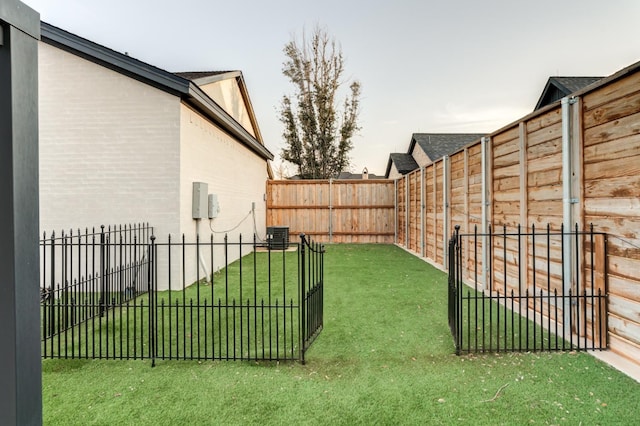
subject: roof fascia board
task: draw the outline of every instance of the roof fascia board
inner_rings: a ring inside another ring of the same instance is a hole
[[[546,96],[549,89],[553,83],[552,84],[552,79],[550,76],[547,81],[543,90],[538,100],[534,109],[535,110],[539,109],[541,106]]]
[[[235,78],[241,75],[240,71],[231,71],[222,73],[198,78],[191,80],[200,86],[213,83],[232,78]]]
[[[415,135],[415,133],[412,137],[407,153],[407,154],[412,155],[417,141]]]
[[[391,156],[388,161],[385,173],[385,178],[388,178],[390,173],[392,164],[392,161]]]
[[[250,120],[256,134],[256,139],[262,144],[262,137],[248,92],[243,76],[241,71],[236,70],[194,79],[192,80],[196,85],[201,86],[218,82],[230,79],[235,79],[248,112]]]
[[[273,160],[274,156],[270,151],[250,134],[225,111],[203,92],[195,83],[191,83],[189,87],[189,98],[196,107],[204,112],[225,130],[239,139],[242,143],[261,156],[266,159]]]
[[[253,107],[252,103],[250,99],[248,90],[241,71],[237,73],[240,74],[236,78],[240,91],[245,103],[254,131],[256,135],[256,139],[262,144],[264,144],[263,141],[262,136],[255,113]]]
[[[75,35],[46,23],[42,21],[41,26],[42,41],[80,56],[90,61],[125,74],[133,78],[151,85],[174,95],[187,95],[189,91],[189,81],[176,75],[152,66],[143,62]]]

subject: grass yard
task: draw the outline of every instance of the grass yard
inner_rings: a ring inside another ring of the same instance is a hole
[[[637,408],[640,404],[640,384],[585,353],[544,353],[456,356],[447,323],[446,275],[397,247],[380,245],[330,245],[325,258],[325,328],[307,355],[307,364],[287,363],[161,361],[152,369],[149,361],[44,360],[43,365],[44,423],[52,425],[96,425],[333,424],[343,425],[366,424],[448,424],[489,425],[506,424],[635,425],[638,421]]]

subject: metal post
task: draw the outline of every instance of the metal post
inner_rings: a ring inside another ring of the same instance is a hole
[[[39,14],[17,0],[2,0],[0,4],[0,195],[0,207],[0,263],[0,363],[3,371],[0,375],[0,415],[3,425],[40,425],[42,421],[42,408],[41,385],[39,284],[38,149],[37,49],[40,36]]]
[[[404,241],[404,246],[407,250],[409,247],[409,226],[410,194],[410,189],[409,174],[403,176],[405,188],[405,201],[404,205],[405,209],[405,220]]]
[[[425,168],[424,166],[420,168],[420,173],[421,177],[420,182],[420,199],[419,203],[420,209],[420,251],[421,257],[425,257],[425,220],[425,200],[424,202],[425,193],[424,189],[425,185]]]
[[[332,188],[333,180],[331,177],[329,180],[329,192],[328,196],[329,204],[328,208],[329,212],[328,230],[329,234],[329,243],[332,243],[333,231],[333,223],[332,218],[333,214],[332,197]]]
[[[562,168],[563,190],[563,221],[564,235],[562,235],[564,243],[564,257],[563,270],[564,274],[563,287],[564,294],[568,294],[573,287],[573,260],[575,251],[571,237],[571,231],[573,222],[572,201],[572,174],[571,131],[570,117],[572,100],[565,96],[561,101],[562,125]],[[564,324],[565,328],[570,322],[571,302],[566,299],[563,308]],[[572,333],[571,328],[567,332]]]
[[[394,244],[398,244],[398,179],[394,180]]]
[[[300,299],[299,322],[301,326],[300,360],[303,365],[305,362],[305,357],[307,333],[306,310],[306,303],[307,297],[306,282],[305,247],[306,243],[304,233],[299,236],[301,240],[300,245],[300,288],[301,295]]]
[[[481,139],[481,180],[482,191],[481,198],[481,211],[482,221],[481,225],[482,243],[482,269],[481,273],[482,285],[483,290],[487,288],[488,263],[488,252],[490,248],[488,245],[488,239],[487,235],[488,231],[488,207],[489,203],[488,190],[488,178],[490,171],[488,165],[488,148],[489,138],[483,136]]]
[[[447,257],[448,259],[447,236],[449,231],[450,221],[449,203],[450,199],[449,193],[450,185],[450,169],[449,156],[443,156],[443,181],[442,185],[443,197],[443,267],[447,267],[448,263]]]

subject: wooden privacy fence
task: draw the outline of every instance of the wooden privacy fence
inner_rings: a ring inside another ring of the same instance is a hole
[[[535,112],[444,158],[404,176],[397,183],[397,243],[447,270],[447,242],[457,224],[462,234],[490,234],[489,227],[511,233],[527,229],[572,229],[577,225],[579,231],[588,230],[592,224],[596,232],[607,234],[607,252],[604,268],[608,309],[607,317],[609,348],[639,364],[640,354],[640,62],[553,105]],[[553,241],[549,248],[547,272],[532,258],[542,250],[541,241],[529,242],[519,247],[511,243],[503,247],[500,241],[481,236],[476,250],[471,249],[471,238],[461,241],[462,277],[465,282],[485,290],[490,281],[499,288],[506,282],[521,282],[524,289],[533,286],[537,277],[548,275],[552,284],[562,281],[572,288],[581,288],[584,277],[593,273],[588,261],[595,249],[591,244],[563,244]]]
[[[311,235],[317,242],[350,243],[393,243],[395,239],[395,180],[374,180],[272,180],[267,182],[267,226],[288,226],[290,235],[304,234]]]
[[[607,304],[608,348],[640,365],[640,63],[637,63],[556,103],[541,109],[433,163],[417,169],[398,180],[330,181],[270,181],[267,185],[267,226],[290,226],[290,232],[311,234],[320,242],[395,242],[446,270],[448,259],[447,242],[457,225],[462,234],[479,234],[481,240],[463,239],[460,248],[462,280],[485,291],[489,282],[498,288],[514,281],[526,289],[535,285],[535,281],[546,274],[550,284],[579,289],[584,287],[584,278],[594,273],[587,259],[601,256],[596,246],[587,242],[563,244],[554,240],[542,249],[540,240],[530,241],[520,246],[513,242],[490,241],[490,228],[508,233],[520,232],[517,228],[557,231],[563,228],[584,231],[593,226],[596,233],[606,234],[606,254],[602,271]],[[534,259],[541,249],[549,251],[544,268]]]

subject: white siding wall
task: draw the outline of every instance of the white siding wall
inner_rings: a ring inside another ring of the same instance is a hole
[[[266,206],[264,199],[267,177],[267,162],[212,124],[188,106],[182,104],[181,113],[181,176],[180,180],[181,218],[181,232],[189,239],[194,239],[197,227],[202,238],[209,242],[212,229],[219,232],[229,230],[228,235],[229,242],[237,242],[241,233],[244,241],[252,241],[254,232],[254,222],[251,214],[252,202],[255,202],[255,219],[258,238],[265,238]],[[217,194],[220,207],[220,211],[217,218],[212,220],[205,219],[198,221],[192,219],[192,182],[204,182],[208,184],[208,194]],[[215,270],[219,268],[223,259],[222,251],[214,252]],[[235,248],[229,252],[229,262],[238,258],[238,252]],[[222,242],[224,238],[224,233],[215,233],[213,241]],[[210,273],[208,265],[201,270],[201,275]],[[187,274],[193,274],[193,267],[188,266]],[[186,260],[188,265],[195,266],[195,261]],[[206,253],[203,257],[206,264],[210,263]]]
[[[179,233],[179,132],[180,102],[178,98],[57,48],[41,42],[39,48],[40,156],[40,229],[45,231],[123,223],[150,222],[159,234]]]

